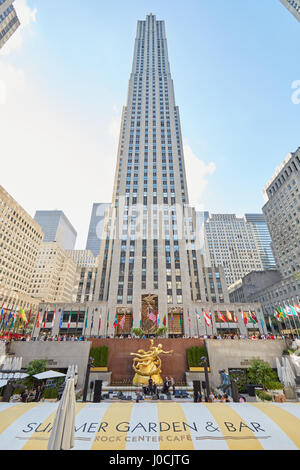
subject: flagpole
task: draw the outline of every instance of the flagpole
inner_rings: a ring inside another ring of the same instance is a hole
[[[287,316],[287,317],[289,324],[289,328],[290,328],[293,340],[294,340],[294,335],[292,325],[290,319],[289,313],[290,313],[289,309],[285,304],[285,306],[284,310]]]
[[[205,319],[205,323],[206,337],[207,335],[207,326],[205,318],[204,321]],[[202,315],[203,313],[203,308],[202,310]],[[203,314],[203,316],[204,316],[204,315]]]
[[[196,313],[195,311],[196,318],[197,330],[197,334],[199,338],[199,331],[198,318],[196,314]]]

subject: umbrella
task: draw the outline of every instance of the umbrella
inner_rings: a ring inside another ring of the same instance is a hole
[[[48,450],[69,450],[74,447],[75,419],[75,400],[74,379],[70,377],[67,382],[55,416],[54,422],[48,444]]]
[[[7,380],[0,380],[0,388],[1,388],[7,385]]]
[[[56,378],[65,376],[67,374],[65,374],[55,371],[50,370],[50,371],[43,372],[32,376],[40,380],[50,378]]]

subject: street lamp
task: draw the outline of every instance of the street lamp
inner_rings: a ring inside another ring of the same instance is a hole
[[[207,401],[208,401],[210,393],[210,388],[209,381],[208,370],[207,357],[203,356],[202,358],[201,356],[201,363],[202,363],[204,367],[205,377],[206,391]]]
[[[83,397],[83,402],[86,402],[87,396],[88,387],[90,372],[90,370],[94,362],[94,358],[90,357],[89,356],[89,361],[87,365],[87,368],[85,381]]]

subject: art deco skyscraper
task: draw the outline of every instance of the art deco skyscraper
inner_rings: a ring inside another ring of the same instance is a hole
[[[95,300],[107,301],[111,325],[116,313],[121,315],[125,312],[132,316],[133,326],[139,326],[141,318],[143,327],[148,332],[155,327],[148,317],[150,309],[155,316],[159,312],[160,320],[165,315],[170,317],[187,331],[188,313],[193,301],[200,300],[204,293],[203,282],[200,289],[199,272],[203,265],[200,252],[196,250],[195,229],[195,211],[188,207],[189,201],[187,187],[179,111],[176,105],[172,79],[170,69],[164,21],[157,21],[155,15],[149,14],[144,21],[138,21],[132,72],[130,77],[127,104],[123,109],[116,171],[110,216],[106,218],[104,230]]]

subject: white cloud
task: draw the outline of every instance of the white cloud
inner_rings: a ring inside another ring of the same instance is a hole
[[[189,196],[190,204],[197,206],[197,209],[204,209],[203,202],[203,194],[208,183],[207,177],[213,174],[216,170],[216,166],[214,162],[206,164],[204,160],[199,159],[194,153],[190,145],[184,142],[184,150],[187,181]]]
[[[15,0],[14,5],[16,12],[21,24],[18,28],[5,44],[0,52],[0,56],[8,56],[12,52],[21,48],[24,38],[26,34],[33,34],[32,23],[36,22],[37,8],[31,9],[27,4],[27,0]]]

